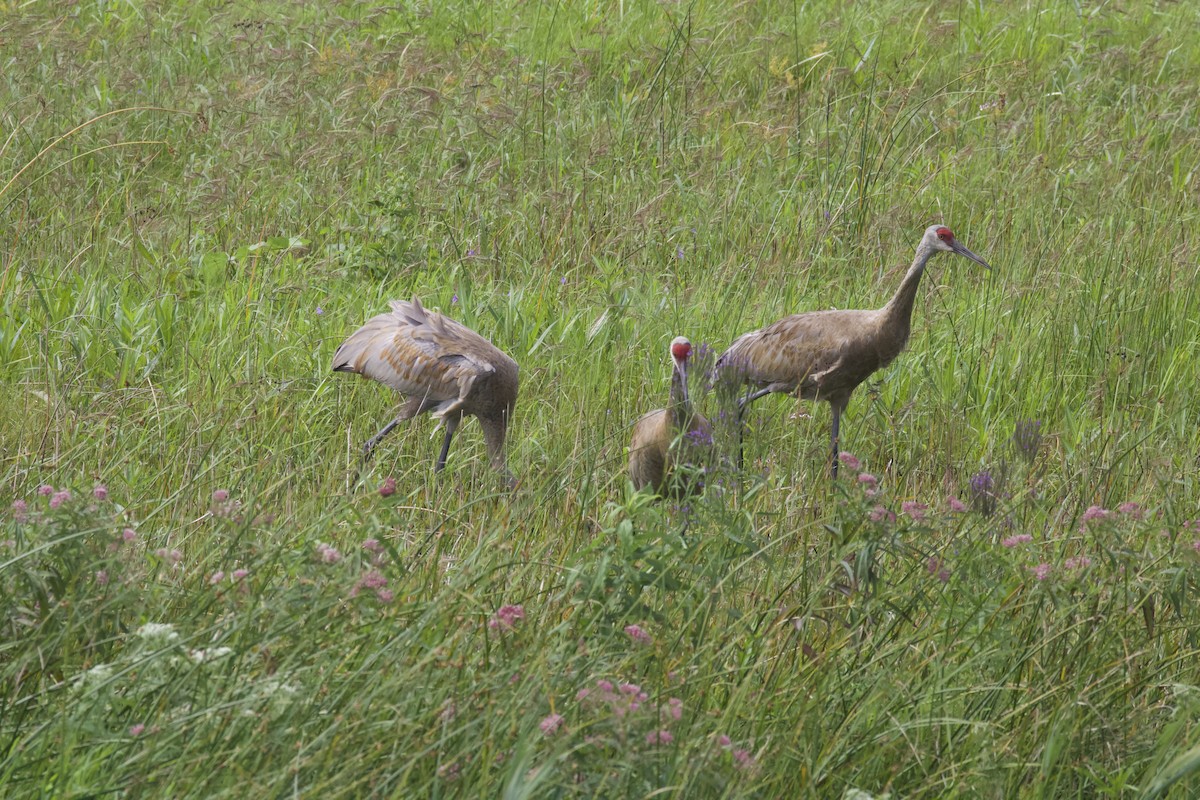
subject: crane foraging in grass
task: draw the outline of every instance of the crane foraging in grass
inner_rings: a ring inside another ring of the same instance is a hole
[[[435,472],[444,469],[453,435],[466,414],[478,417],[492,466],[512,482],[506,467],[504,450],[507,428],[515,408],[518,390],[518,365],[514,360],[477,333],[435,311],[427,311],[415,296],[411,302],[391,301],[392,311],[371,318],[339,346],[333,358],[333,371],[352,372],[382,383],[408,397],[398,415],[364,445],[364,459],[369,458],[374,447],[402,421],[430,411],[446,429]]]
[[[684,337],[677,337],[670,343],[669,352],[673,364],[668,407],[646,413],[634,424],[629,456],[629,475],[636,489],[651,488],[660,495],[669,492],[675,465],[685,449],[711,443],[711,430],[708,420],[692,408],[688,386],[688,366],[692,351],[691,343]],[[677,480],[673,494],[687,494],[700,486],[695,480]]]
[[[840,419],[855,388],[876,371],[890,364],[907,344],[911,329],[911,316],[919,282],[930,258],[938,252],[952,252],[966,257],[990,270],[990,265],[959,242],[949,228],[935,224],[925,230],[912,263],[894,296],[881,309],[816,311],[788,316],[762,329],[742,335],[721,355],[716,364],[720,379],[734,386],[747,385],[746,394],[738,400],[739,440],[741,435],[740,417],[750,402],[770,393],[794,393],[804,399],[828,401],[832,411],[831,441],[833,478],[837,476]]]

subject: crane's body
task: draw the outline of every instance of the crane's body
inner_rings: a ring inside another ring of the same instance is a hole
[[[790,393],[806,399],[828,401],[832,409],[831,445],[833,452],[832,472],[836,478],[840,419],[854,390],[873,373],[891,363],[905,347],[911,332],[911,317],[918,286],[928,260],[937,252],[956,252],[988,268],[988,264],[958,242],[948,228],[934,225],[927,229],[917,249],[914,260],[894,296],[881,309],[816,311],[788,316],[768,326],[739,337],[716,362],[722,379],[749,388],[739,401],[739,413],[754,400],[771,393]]]
[[[668,492],[675,464],[684,453],[711,444],[711,428],[707,419],[693,409],[688,389],[688,360],[691,354],[691,344],[685,337],[678,337],[671,342],[670,350],[673,366],[668,408],[654,410],[641,416],[634,425],[630,447],[629,472],[630,478],[636,489],[650,488],[661,495]],[[676,493],[686,494],[698,487],[698,482],[679,482],[674,488]]]
[[[408,398],[397,417],[364,445],[364,459],[399,422],[429,412],[445,427],[444,442],[434,470],[444,469],[451,441],[464,416],[473,415],[479,419],[492,466],[507,475],[504,447],[507,428],[517,400],[519,367],[513,359],[471,329],[435,311],[427,311],[415,296],[411,302],[391,300],[392,311],[372,318],[340,345],[333,358],[333,370],[356,373],[385,384]]]

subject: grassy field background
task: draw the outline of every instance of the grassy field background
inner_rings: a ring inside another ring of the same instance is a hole
[[[0,1],[0,495],[6,512],[0,545],[0,793],[7,797],[483,796],[526,797],[1193,797],[1200,789],[1200,425],[1200,213],[1200,7],[1187,3],[632,2],[189,3]],[[855,393],[841,442],[879,483],[827,479],[828,408],[775,397],[754,406],[745,468],[682,507],[628,491],[624,451],[633,419],[667,400],[667,342],[679,334],[720,351],[739,334],[800,310],[881,306],[897,287],[925,225],[942,221],[995,269],[941,255],[920,287],[909,350]],[[394,397],[382,386],[328,371],[336,344],[392,299],[415,295],[479,331],[520,362],[522,385],[508,455],[521,484],[508,493],[489,469],[476,422],[462,427],[445,474],[434,476],[430,420],[394,432],[358,479],[360,444],[391,417]]]

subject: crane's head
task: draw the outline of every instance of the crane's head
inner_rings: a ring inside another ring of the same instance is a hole
[[[680,336],[673,339],[670,345],[669,351],[674,364],[674,370],[673,385],[677,380],[684,402],[689,402],[688,385],[688,361],[692,352],[692,346],[689,340],[685,337]]]
[[[690,341],[685,337],[680,336],[673,339],[670,345],[670,351],[672,358],[677,365],[686,363],[691,354],[692,348]]]
[[[970,259],[990,270],[990,265],[959,242],[950,229],[942,225],[934,225],[927,228],[924,237],[925,243],[936,251],[942,251],[953,252]]]

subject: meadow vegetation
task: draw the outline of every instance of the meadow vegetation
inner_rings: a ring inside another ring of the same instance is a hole
[[[598,797],[1187,798],[1200,791],[1200,425],[1200,208],[1200,5],[1182,2],[589,2],[201,3],[0,1],[0,794],[6,797]],[[623,470],[631,422],[667,398],[667,342],[681,334],[718,352],[739,334],[799,310],[880,306],[897,286],[923,228],[942,221],[995,268],[990,274],[953,257],[934,259],[919,291],[909,351],[857,391],[843,423],[843,478],[827,478],[828,407],[773,396],[753,406],[744,472],[720,468],[703,496],[681,504],[631,492]],[[513,492],[490,471],[477,422],[464,424],[442,475],[428,418],[398,429],[360,472],[360,444],[390,418],[395,396],[379,385],[329,371],[336,344],[392,299],[415,295],[482,333],[521,363],[521,392],[508,443]]]

